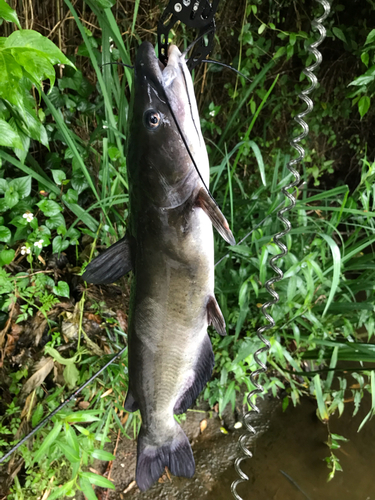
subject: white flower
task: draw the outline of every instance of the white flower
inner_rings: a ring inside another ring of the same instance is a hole
[[[210,111],[209,115],[213,117],[215,116],[215,110],[211,110],[213,111]]]
[[[34,243],[34,247],[35,246],[41,249],[43,246],[44,241],[45,240],[41,239],[39,241]]]
[[[21,248],[21,255],[30,254],[31,251],[29,247],[23,246]]]
[[[64,69],[65,67],[65,65],[63,64],[57,64],[60,68]]]
[[[108,129],[108,126],[107,125],[103,125],[103,129]]]
[[[31,222],[32,221],[34,217],[32,213],[27,212],[23,214],[23,218],[26,218],[27,220],[27,222]]]
[[[110,53],[112,53],[114,46],[112,43],[109,48]]]

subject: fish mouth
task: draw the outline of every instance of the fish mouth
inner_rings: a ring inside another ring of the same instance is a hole
[[[182,54],[176,45],[170,45],[168,51],[168,61],[166,66],[157,58],[154,48],[150,42],[143,42],[138,49],[135,65],[135,74],[138,79],[152,82],[157,87],[161,86],[164,88],[169,87],[176,78],[183,72],[183,67]]]

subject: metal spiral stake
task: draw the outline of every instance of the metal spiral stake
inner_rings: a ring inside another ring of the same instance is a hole
[[[244,416],[244,421],[247,431],[239,438],[240,455],[235,461],[235,468],[240,478],[232,482],[231,489],[233,497],[237,500],[244,500],[236,491],[238,484],[250,480],[241,468],[242,461],[252,457],[252,452],[245,446],[249,433],[255,435],[256,431],[250,423],[252,412],[259,413],[259,408],[252,400],[253,396],[263,393],[264,388],[257,380],[258,376],[266,371],[267,367],[260,359],[260,355],[270,349],[270,342],[262,335],[266,331],[272,329],[275,325],[275,321],[266,309],[278,303],[279,296],[272,286],[284,277],[282,270],[276,264],[279,259],[286,256],[288,252],[286,245],[281,241],[291,230],[291,222],[283,215],[294,207],[296,203],[295,197],[287,191],[300,183],[300,176],[294,166],[302,161],[305,155],[305,151],[299,143],[308,135],[309,127],[303,118],[313,110],[313,102],[308,95],[318,86],[318,80],[313,72],[318,68],[322,60],[322,55],[316,48],[324,41],[326,34],[326,30],[322,24],[329,14],[330,10],[330,5],[327,0],[316,0],[324,7],[324,14],[312,21],[312,27],[320,32],[320,38],[309,46],[308,50],[315,56],[316,62],[302,71],[311,80],[311,86],[298,95],[307,105],[306,110],[298,114],[294,119],[302,128],[303,132],[298,136],[292,139],[290,143],[293,148],[297,150],[299,154],[298,158],[290,161],[287,166],[289,170],[294,176],[295,180],[290,184],[282,189],[283,194],[290,201],[289,205],[278,212],[278,218],[284,224],[285,229],[277,234],[274,239],[280,250],[280,254],[273,256],[270,260],[270,265],[276,275],[266,282],[265,287],[273,298],[262,306],[262,312],[268,323],[257,330],[258,337],[264,346],[256,351],[254,358],[259,367],[250,377],[255,389],[248,394],[247,401],[251,408]]]

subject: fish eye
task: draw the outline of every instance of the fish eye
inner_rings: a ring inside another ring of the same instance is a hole
[[[156,130],[160,125],[162,120],[160,115],[157,111],[153,109],[148,109],[144,114],[144,125],[150,130]]]

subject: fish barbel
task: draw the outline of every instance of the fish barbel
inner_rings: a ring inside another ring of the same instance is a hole
[[[236,243],[225,218],[207,190],[209,179],[209,162],[202,134],[192,80],[184,58],[176,46],[170,45],[167,64],[165,68],[159,61],[151,44],[145,41],[139,48],[136,57],[127,161],[129,183],[130,213],[127,235],[91,262],[82,278],[91,283],[111,283],[132,269],[134,273],[131,292],[128,334],[128,352],[129,388],[124,408],[129,411],[141,410],[142,424],[138,438],[136,480],[140,490],[145,491],[161,476],[166,465],[175,476],[193,477],[195,467],[190,442],[173,416],[185,412],[194,402],[211,376],[214,363],[212,347],[207,331],[208,325],[212,324],[221,335],[225,335],[225,321],[214,296],[214,263],[213,224],[230,245]]]

